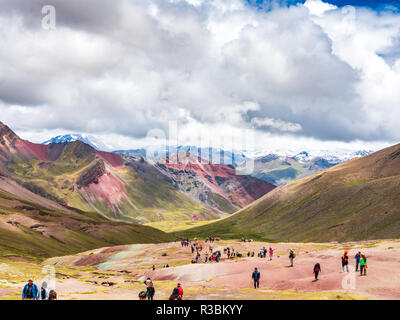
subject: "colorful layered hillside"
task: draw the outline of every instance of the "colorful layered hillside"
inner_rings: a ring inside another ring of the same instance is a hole
[[[220,213],[206,207],[198,201],[192,200],[175,188],[170,179],[154,167],[145,161],[112,153],[98,151],[92,147],[80,141],[57,143],[52,143],[47,145],[35,144],[22,140],[4,124],[0,123],[0,173],[14,180],[20,185],[34,193],[63,205],[73,207],[85,211],[94,211],[113,220],[145,223],[154,221],[173,220],[189,220],[193,219],[206,220],[220,217]]]
[[[239,175],[232,166],[220,164],[213,164],[203,159],[184,155],[178,159],[184,161],[174,161],[174,163],[168,159],[163,163],[159,163],[158,167],[173,180],[180,189],[191,197],[200,201],[206,205],[225,212],[234,212],[246,206],[275,188],[275,186],[269,183],[247,175]]]
[[[85,249],[92,249],[109,245],[162,242],[171,241],[173,237],[158,230],[144,226],[119,222],[113,222],[93,212],[84,212],[74,209],[64,207],[57,203],[33,193],[22,187],[14,181],[4,176],[0,176],[0,256],[12,258],[16,256],[31,260],[40,260],[53,256],[77,253]]]
[[[400,144],[358,159],[354,159],[333,167],[314,175],[275,189],[246,208],[227,218],[205,226],[189,230],[184,234],[202,236],[212,234],[228,238],[249,237],[274,241],[308,241],[319,242],[337,240],[354,240],[388,238],[400,238]]]

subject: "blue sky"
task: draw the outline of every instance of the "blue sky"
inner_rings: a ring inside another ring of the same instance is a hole
[[[373,1],[369,0],[330,0],[325,2],[336,5],[340,7],[348,5],[356,6],[360,6],[367,7],[379,10],[384,8],[393,7],[400,9],[400,0],[377,0]],[[297,1],[299,0],[244,0],[249,3],[260,7],[264,4],[273,3],[273,2],[278,3],[282,5],[292,5],[298,3],[304,3],[306,0]]]

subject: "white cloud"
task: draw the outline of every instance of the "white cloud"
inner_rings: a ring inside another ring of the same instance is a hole
[[[326,11],[333,10],[337,9],[337,6],[324,2],[320,0],[307,0],[306,2],[305,0],[304,6],[308,8],[311,14],[314,15],[320,16],[326,12]]]
[[[287,122],[283,121],[279,119],[267,118],[253,118],[251,121],[252,124],[257,127],[265,127],[278,130],[278,131],[287,132],[296,132],[301,131],[302,128],[300,124]]]
[[[301,141],[320,146],[332,143],[358,141],[372,145],[392,142],[400,138],[397,121],[400,117],[400,94],[397,86],[400,82],[399,41],[400,16],[393,13],[378,14],[368,9],[343,10],[320,0],[308,0],[305,4],[263,12],[246,5],[243,0],[182,0],[92,1],[53,1],[57,11],[57,29],[51,32],[39,29],[40,11],[31,4],[27,6],[19,0],[0,3],[0,23],[6,27],[0,34],[0,119],[21,133],[36,140],[46,140],[52,132],[59,134],[73,132],[92,134],[119,148],[129,148],[142,142],[149,130],[157,127],[168,131],[168,120],[178,120],[181,124],[180,134],[189,142],[205,132],[213,132],[212,139],[223,139],[224,135],[233,134],[239,140],[243,130],[253,130],[258,142],[253,146],[262,150],[264,141]],[[14,6],[15,14],[4,14],[5,5]],[[393,56],[390,65],[380,54]]]

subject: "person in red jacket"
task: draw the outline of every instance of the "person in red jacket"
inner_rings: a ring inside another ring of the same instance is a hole
[[[177,287],[179,291],[179,294],[182,298],[183,296],[183,289],[180,283],[179,284],[178,282]]]
[[[169,296],[169,300],[182,300],[182,296],[179,294],[179,290],[178,288],[174,288],[172,293],[170,297]]]

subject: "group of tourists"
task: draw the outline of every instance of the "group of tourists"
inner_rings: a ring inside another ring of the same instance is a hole
[[[261,247],[259,254],[257,255],[261,258],[266,258],[268,252],[269,256],[269,260],[271,261],[272,260],[275,249],[274,249],[271,247],[270,246],[268,251],[266,248],[267,247],[263,247],[262,249]],[[254,256],[253,252],[252,255],[253,256]],[[249,254],[248,255],[249,257]]]
[[[203,252],[203,247],[195,237],[194,241],[181,239],[181,243],[185,243],[187,241],[190,245],[192,254],[196,254],[195,255],[191,263],[199,263],[203,261],[204,263],[213,262],[218,262],[222,259],[222,254],[220,250],[213,250],[212,242],[217,241],[216,238],[210,236],[206,238],[205,242],[210,242],[210,244],[207,251]],[[232,259],[236,257],[243,257],[243,254],[235,251],[234,247],[223,247],[223,253],[226,254],[227,259]],[[274,255],[275,249],[271,247],[268,248],[264,247],[259,250],[258,257],[262,258],[266,258],[268,253],[270,262]],[[254,257],[255,255],[254,251],[247,251],[247,257]],[[291,258],[291,266],[293,266],[293,260],[295,256],[295,253],[293,249],[291,249],[293,258]],[[202,252],[204,256],[202,257]]]
[[[359,252],[355,256],[355,270],[357,273],[360,268],[360,276],[366,276],[367,263],[367,259],[365,255]],[[342,272],[349,272],[349,266],[348,268],[349,261],[348,252],[347,249],[341,257],[342,267]],[[260,271],[256,267],[252,274],[252,279],[254,283],[254,288],[259,288],[259,284],[261,276]],[[322,270],[319,261],[313,266],[313,273],[315,278],[314,281],[319,281],[318,277]],[[294,267],[294,259],[296,258],[296,254],[295,250],[291,248],[289,251],[289,255],[290,267]],[[260,250],[259,256],[264,258],[266,253],[265,247]],[[273,254],[275,249],[270,248],[269,252],[270,254],[270,260],[272,260]]]
[[[367,259],[365,255],[360,252],[359,252],[355,255],[356,265],[355,271],[357,272],[359,267],[360,267],[360,275],[362,276],[366,276],[367,263]]]
[[[144,282],[144,283],[146,287],[146,291],[141,291],[138,296],[139,296],[139,300],[154,300],[155,290],[154,285],[150,277],[148,277]],[[169,300],[182,300],[183,296],[183,289],[180,283],[179,284],[178,282],[177,287],[174,288],[172,293],[169,298]]]
[[[22,293],[22,299],[25,300],[57,300],[57,294],[55,290],[51,289],[48,288],[47,283],[46,281],[43,281],[41,287],[40,291],[39,291],[37,286],[33,281],[32,279],[29,279],[28,283],[24,286]]]
[[[46,281],[42,282],[40,291],[31,278],[28,282],[24,287],[22,293],[22,300],[57,300],[57,294],[55,290],[49,289]],[[182,239],[181,242],[182,247],[186,247],[191,246],[192,252],[196,251],[196,256],[192,263],[199,263],[201,259],[201,255],[202,247],[196,239],[193,242],[188,239]],[[147,291],[141,291],[139,294],[139,300],[153,300],[155,293],[154,284],[149,276],[144,282]],[[355,271],[360,270],[360,276],[366,276],[367,262],[367,257],[359,251],[354,257],[355,261]],[[205,251],[204,264],[212,261],[219,262],[222,255],[220,250],[214,250],[210,244],[209,249],[206,253]],[[183,294],[183,288],[179,282],[175,288],[174,288],[169,300],[182,300]],[[263,247],[257,255],[261,258],[266,258],[267,253],[269,253],[269,260],[272,260],[276,249]],[[251,275],[255,289],[260,287],[261,274],[257,267],[255,268]],[[342,272],[349,272],[349,260],[348,251],[346,250],[341,257]],[[233,247],[227,247],[223,249],[228,259],[236,257],[242,257],[241,253],[235,251]],[[317,281],[322,270],[319,261],[313,266],[314,281]],[[294,267],[294,260],[296,257],[296,251],[290,247],[288,256],[290,263],[289,267]],[[210,236],[205,241],[212,243],[217,240]],[[247,252],[247,257],[254,257],[254,252]],[[169,268],[169,264],[162,266],[165,268]],[[152,269],[155,270],[154,264]]]
[[[187,237],[186,239],[181,239],[181,246],[184,247],[189,247],[187,246],[191,245],[191,239],[190,241]]]
[[[208,236],[205,241],[206,243],[208,242],[213,243],[215,241],[219,241],[219,238],[214,237],[212,236]]]

